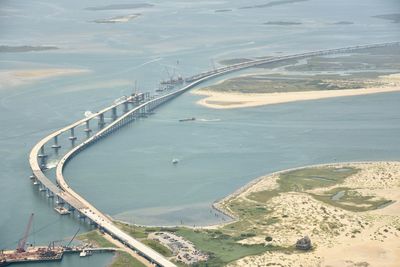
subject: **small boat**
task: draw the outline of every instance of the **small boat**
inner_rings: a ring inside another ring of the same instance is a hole
[[[194,117],[190,118],[180,119],[179,122],[194,121],[197,119]]]
[[[173,159],[172,161],[172,165],[173,164],[175,165],[179,163],[179,159]]]
[[[81,257],[91,256],[92,254],[92,252],[84,249],[84,250],[81,251],[79,255]]]

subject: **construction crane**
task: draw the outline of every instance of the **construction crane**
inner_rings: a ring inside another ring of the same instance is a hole
[[[70,246],[72,242],[75,238],[80,230],[80,229],[79,227],[77,231],[72,238],[66,246],[67,247],[69,247]]]
[[[19,241],[16,250],[19,254],[20,253],[27,251],[25,249],[27,239],[32,225],[34,213],[33,212],[30,216],[27,227],[26,226],[25,232],[23,236]]]

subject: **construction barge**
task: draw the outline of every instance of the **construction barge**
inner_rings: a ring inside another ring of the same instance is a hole
[[[39,262],[52,261],[61,261],[63,256],[66,251],[64,247],[55,247],[51,248],[45,247],[29,247],[23,252],[19,252],[16,250],[1,251],[0,258],[0,267],[6,266],[15,263]]]
[[[55,246],[56,241],[50,242],[49,246],[33,246],[32,244],[28,245],[27,240],[32,225],[33,219],[34,214],[32,213],[29,219],[28,224],[22,237],[18,242],[16,249],[12,250],[0,250],[0,267],[7,266],[13,263],[31,263],[40,262],[57,261],[61,261],[65,253],[77,253],[84,252],[85,256],[91,254],[92,250],[99,251],[109,251],[111,248],[100,249],[96,249],[86,246],[70,246],[77,235],[80,229],[78,229],[71,239],[67,245]]]

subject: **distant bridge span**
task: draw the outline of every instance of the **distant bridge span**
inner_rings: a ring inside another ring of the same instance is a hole
[[[67,163],[77,154],[102,138],[107,136],[128,123],[152,111],[157,107],[205,81],[228,73],[244,69],[261,65],[279,62],[292,59],[298,59],[316,56],[341,53],[347,53],[361,49],[394,46],[400,45],[400,42],[387,43],[368,45],[318,51],[306,53],[262,59],[252,60],[232,65],[201,73],[188,78],[184,81],[188,84],[183,87],[157,97],[152,97],[147,93],[133,94],[130,96],[120,99],[112,105],[86,118],[82,119],[48,135],[37,143],[30,152],[29,161],[32,171],[31,179],[33,179],[35,184],[38,184],[41,191],[46,191],[48,197],[57,197],[57,203],[66,203],[70,210],[76,210],[80,218],[88,218],[89,222],[120,241],[128,247],[137,252],[137,253],[158,266],[175,267],[176,265],[162,256],[162,255],[125,233],[115,226],[111,219],[105,215],[73,190],[67,183],[63,174],[63,171]],[[46,153],[45,146],[49,143],[53,141],[51,148],[57,151],[60,147],[58,140],[59,136],[65,133],[70,133],[69,139],[74,147],[65,154],[59,161],[56,168],[56,174],[57,186],[43,173],[46,167]],[[88,137],[81,143],[75,146],[75,142],[77,138],[75,135],[75,129],[83,125],[87,128],[84,129]],[[100,130],[95,133],[91,134],[90,122],[96,120]],[[112,120],[108,125],[105,121],[105,116],[106,112],[111,112]],[[117,113],[118,108],[122,109],[122,113],[119,117]]]

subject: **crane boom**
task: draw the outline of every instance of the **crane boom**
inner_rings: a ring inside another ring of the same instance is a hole
[[[26,226],[25,232],[22,238],[19,240],[17,248],[17,252],[25,252],[25,247],[26,243],[30,230],[30,229],[32,225],[34,213],[33,212],[30,216],[27,227]]]
[[[77,231],[69,242],[66,247],[69,247],[72,242],[75,238],[80,230],[80,229],[79,227]]]

